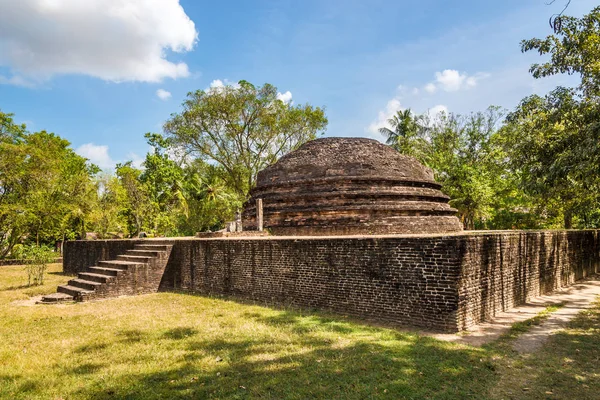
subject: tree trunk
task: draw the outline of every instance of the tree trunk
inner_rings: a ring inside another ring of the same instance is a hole
[[[564,228],[567,229],[572,229],[572,220],[573,218],[571,210],[566,210],[564,213]]]

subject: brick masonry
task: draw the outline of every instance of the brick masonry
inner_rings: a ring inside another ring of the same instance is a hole
[[[23,265],[27,264],[31,261],[30,260],[24,259],[3,259],[5,260],[0,260],[0,267],[2,266],[6,266]],[[58,257],[54,259],[49,263],[60,263],[64,262],[62,257]]]
[[[63,272],[71,274],[76,274],[80,272],[84,272],[87,268],[97,265],[98,261],[112,260],[123,254],[128,250],[133,250],[136,241],[132,240],[117,240],[97,240],[75,241],[69,241],[65,242],[63,250]]]
[[[600,239],[598,231],[550,231],[538,232],[513,231],[509,232],[472,232],[444,235],[336,237],[289,237],[186,239],[162,241],[174,245],[160,285],[161,290],[180,290],[223,295],[269,303],[328,310],[345,315],[403,325],[412,325],[440,331],[454,332],[466,329],[534,296],[550,292],[596,273],[600,268]],[[142,241],[138,240],[70,241],[65,246],[65,272],[75,273],[95,264],[98,260],[114,258]],[[155,243],[160,241],[144,240],[143,243]]]

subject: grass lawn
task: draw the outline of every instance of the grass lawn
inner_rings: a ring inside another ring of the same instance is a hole
[[[409,333],[371,326],[328,314],[282,310],[187,294],[163,293],[66,305],[31,305],[26,301],[32,296],[55,292],[56,286],[70,279],[60,273],[61,265],[53,265],[43,287],[25,288],[26,278],[21,266],[0,267],[0,399],[175,399],[179,398],[344,399],[386,398],[391,399],[523,399],[598,399],[600,390],[600,306],[580,315],[564,333],[553,336],[545,347],[536,354],[523,356],[511,351],[510,342],[523,329],[523,325],[496,343],[480,348],[456,345]]]

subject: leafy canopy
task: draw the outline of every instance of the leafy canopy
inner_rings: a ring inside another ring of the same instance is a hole
[[[164,126],[166,135],[173,145],[183,149],[189,154],[220,166],[226,171],[224,178],[229,186],[242,197],[246,197],[248,192],[254,184],[258,172],[274,162],[280,157],[307,141],[315,138],[318,133],[323,132],[328,122],[323,109],[309,105],[294,105],[277,99],[277,88],[269,84],[257,87],[246,81],[240,81],[237,86],[232,85],[189,93],[183,104],[183,110],[177,114],[173,114]]]

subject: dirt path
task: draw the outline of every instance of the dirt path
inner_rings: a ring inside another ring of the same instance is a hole
[[[466,332],[459,334],[439,334],[434,336],[438,339],[475,346],[479,346],[494,341],[507,332],[514,323],[532,318],[549,306],[555,304],[565,304],[560,309],[554,312],[541,324],[532,328],[527,332],[519,336],[513,343],[513,348],[517,351],[523,353],[533,352],[543,345],[551,334],[563,328],[577,314],[581,311],[591,307],[593,302],[600,294],[600,279],[596,277],[592,280],[581,282],[552,294],[535,298],[525,305],[510,310],[499,314],[494,320],[480,325]]]

